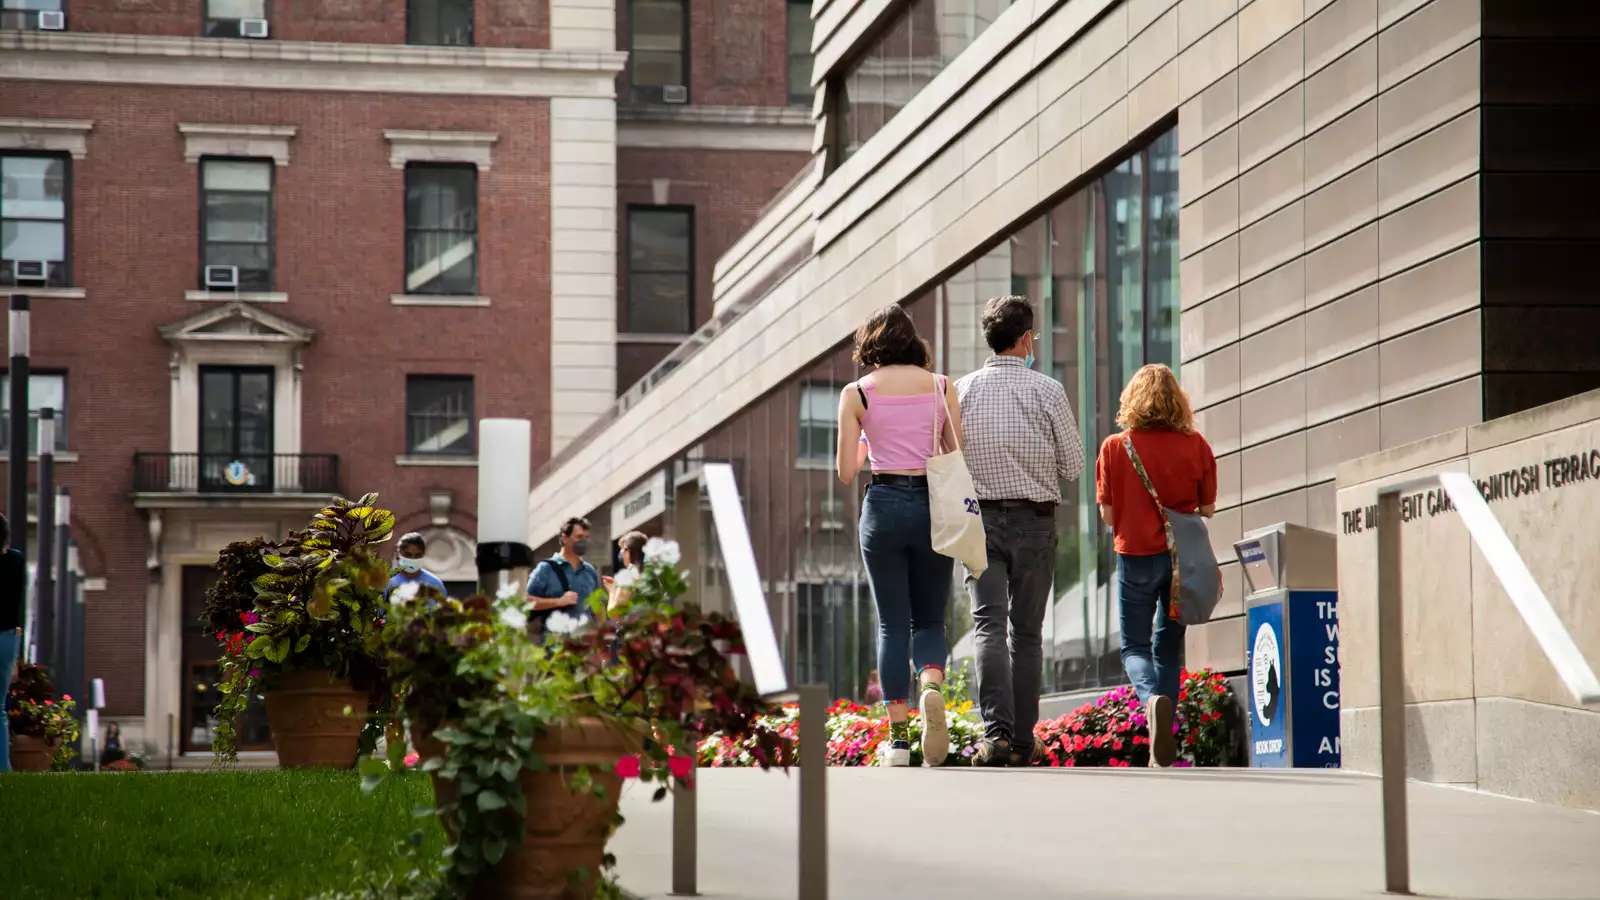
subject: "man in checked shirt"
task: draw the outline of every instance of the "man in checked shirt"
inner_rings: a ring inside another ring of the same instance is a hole
[[[986,342],[994,352],[983,368],[957,381],[966,460],[978,494],[986,533],[989,567],[980,578],[966,580],[974,616],[979,703],[986,733],[972,761],[985,766],[1029,765],[1035,757],[1033,730],[1037,721],[1042,663],[1042,624],[1050,605],[1057,539],[1054,512],[1061,501],[1060,482],[1078,479],[1085,466],[1077,425],[1061,383],[1033,369],[1036,339],[1033,308],[1025,298],[1009,295],[988,301],[980,321]]]

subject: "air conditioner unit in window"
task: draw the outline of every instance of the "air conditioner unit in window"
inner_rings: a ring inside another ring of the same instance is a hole
[[[20,260],[12,260],[12,274],[14,283],[18,285],[42,285],[47,283],[49,272],[49,262],[44,260]]]
[[[686,86],[682,85],[667,85],[662,87],[662,99],[664,103],[673,104],[686,104],[688,101],[688,90]]]
[[[207,265],[204,271],[204,280],[206,289],[221,290],[237,290],[239,285],[238,266],[216,265]]]
[[[239,33],[242,38],[265,39],[269,37],[269,27],[267,19],[255,18],[239,19]]]
[[[38,29],[44,31],[64,31],[66,27],[65,13],[61,11],[39,11],[38,16]]]

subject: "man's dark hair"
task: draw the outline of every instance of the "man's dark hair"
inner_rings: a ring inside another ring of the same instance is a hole
[[[4,515],[0,513],[0,547],[6,547],[9,543],[9,525],[8,521]]]
[[[411,532],[402,535],[398,542],[398,547],[402,550],[408,547],[416,547],[424,553],[426,552],[426,541],[422,534],[415,532]]]
[[[1033,329],[1034,313],[1031,305],[1024,297],[1011,295],[993,298],[986,303],[980,320],[986,343],[996,354],[1012,350],[1025,334]]]
[[[571,517],[564,522],[560,532],[563,537],[570,537],[574,530],[580,527],[586,530],[592,530],[592,526],[586,518],[580,517]]]
[[[859,366],[876,367],[892,365],[907,365],[930,368],[932,358],[927,344],[919,336],[915,325],[909,314],[900,305],[892,304],[876,312],[856,331],[855,338],[854,360]]]

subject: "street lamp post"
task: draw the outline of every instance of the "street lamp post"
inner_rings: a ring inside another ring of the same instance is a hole
[[[526,542],[529,534],[529,495],[531,460],[531,421],[524,419],[481,419],[479,427],[478,504],[476,559],[480,590],[493,596],[510,587],[519,593],[524,591],[533,566],[533,551]]]
[[[36,576],[36,594],[39,612],[37,629],[38,661],[47,667],[55,665],[60,649],[60,609],[56,602],[55,587],[55,496],[54,473],[55,414],[53,407],[39,410],[38,447],[38,496]]]
[[[30,358],[29,323],[29,299],[26,295],[12,294],[9,305],[9,345],[11,355],[9,373],[9,425],[10,433],[9,456],[9,487],[7,510],[11,533],[11,546],[20,551],[25,560],[27,537],[28,390]]]

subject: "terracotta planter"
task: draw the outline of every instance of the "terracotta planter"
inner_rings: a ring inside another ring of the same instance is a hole
[[[351,688],[348,680],[335,679],[327,671],[301,671],[282,676],[276,688],[266,693],[266,713],[281,768],[325,767],[352,768],[356,762],[360,735],[366,719],[367,695]],[[344,712],[347,707],[352,711],[347,717]]]
[[[24,735],[13,735],[10,752],[12,770],[17,771],[38,772],[51,771],[54,745],[43,738]]]
[[[526,804],[525,837],[521,847],[509,851],[492,876],[480,880],[471,893],[472,900],[589,900],[598,881],[606,846],[618,808],[622,779],[614,773],[618,757],[637,750],[637,740],[597,719],[586,719],[549,731],[534,746],[550,769],[540,772],[522,771],[520,781]],[[588,766],[596,785],[605,790],[602,798],[571,792],[565,780],[579,766]],[[447,746],[426,734],[415,736],[417,751],[425,759],[444,755]],[[455,782],[433,776],[436,800],[441,806],[454,800],[457,792]],[[587,872],[587,890],[575,889],[568,877],[573,872]],[[444,822],[447,832],[454,832],[448,821]]]

